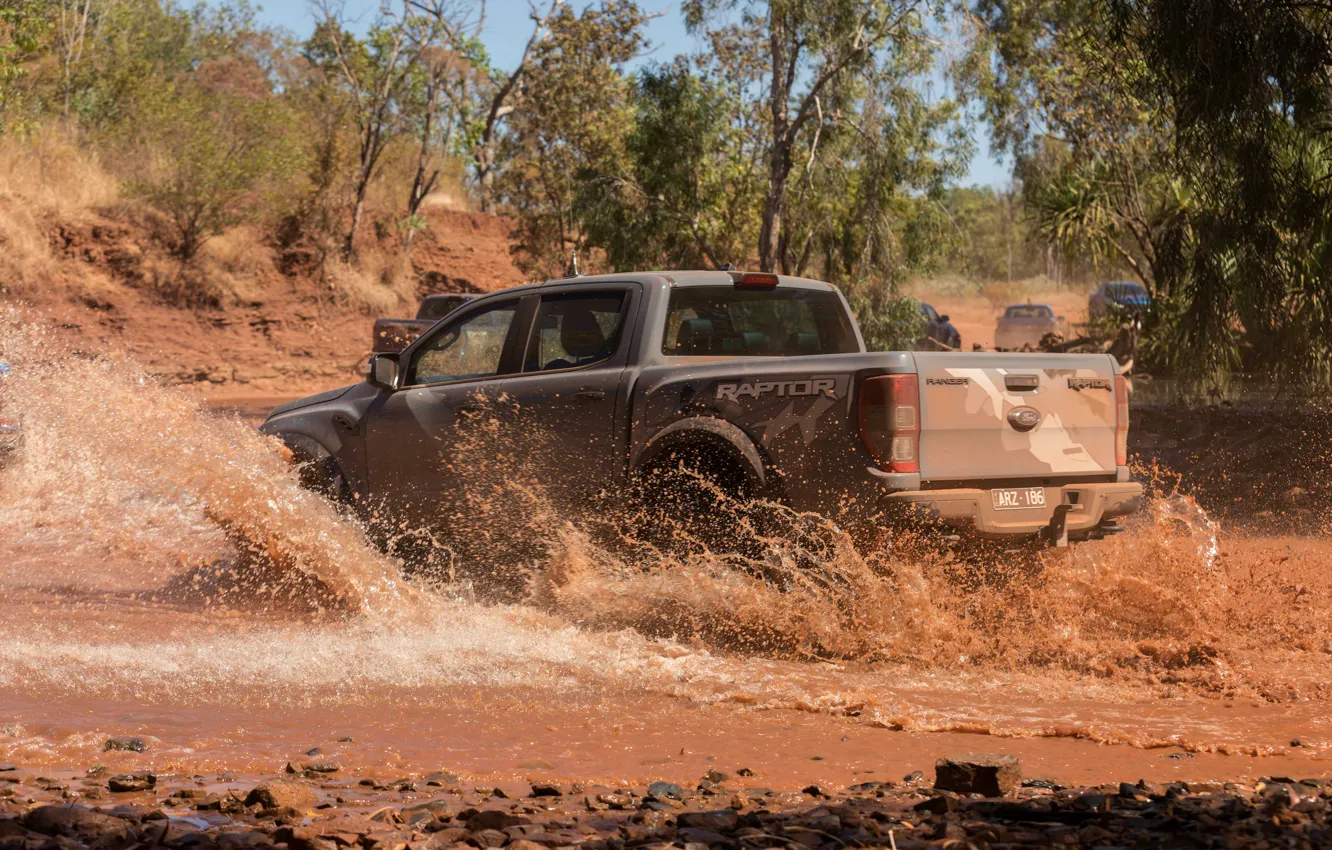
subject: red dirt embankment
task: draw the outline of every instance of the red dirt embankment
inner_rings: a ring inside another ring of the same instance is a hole
[[[419,295],[442,291],[484,292],[524,282],[510,255],[510,223],[496,216],[435,208],[428,211],[428,229],[418,234],[406,265],[373,245],[364,250],[359,268],[334,263],[320,270],[298,249],[282,249],[243,227],[210,241],[195,262],[184,268],[166,252],[160,224],[137,213],[83,212],[69,220],[51,214],[24,216],[9,203],[0,208],[0,271],[0,304],[28,308],[55,332],[89,354],[124,352],[170,384],[196,384],[210,396],[294,396],[354,380],[368,350],[372,320],[377,315],[413,315]]]

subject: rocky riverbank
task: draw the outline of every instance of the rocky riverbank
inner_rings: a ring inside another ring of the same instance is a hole
[[[798,793],[759,788],[748,770],[710,771],[691,787],[661,781],[646,787],[613,787],[534,781],[518,789],[476,787],[444,772],[389,780],[341,778],[337,764],[313,756],[311,762],[291,764],[280,778],[134,774],[108,775],[98,767],[82,772],[36,772],[0,764],[0,850],[128,850],[153,846],[185,850],[489,850],[549,850],[562,847],[613,850],[635,848],[840,850],[845,847],[922,847],[990,848],[1051,845],[1097,847],[1323,847],[1332,845],[1328,816],[1332,779],[1265,778],[1253,782],[1147,783],[1068,788],[1040,779],[1023,779],[1012,757],[962,757],[940,760],[933,779],[917,771],[897,782],[866,782],[843,790],[811,785]]]

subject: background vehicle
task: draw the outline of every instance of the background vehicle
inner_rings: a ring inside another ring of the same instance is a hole
[[[1151,296],[1140,283],[1125,281],[1103,282],[1089,297],[1088,310],[1089,318],[1094,320],[1115,311],[1128,315],[1141,316],[1151,305]]]
[[[469,294],[435,294],[424,297],[414,319],[379,318],[374,322],[372,351],[376,353],[400,351],[436,322],[475,297]]]
[[[1068,325],[1064,316],[1056,316],[1049,304],[1029,304],[1010,305],[999,319],[995,330],[995,349],[1000,350],[1016,350],[1026,347],[1037,348],[1046,334],[1054,333],[1066,336],[1068,332]]]
[[[930,350],[936,348],[944,348],[950,350],[961,350],[961,341],[960,332],[951,324],[949,315],[940,315],[929,303],[921,302],[920,309],[922,315],[926,321],[926,336],[920,347],[925,350]]]
[[[420,524],[439,518],[439,507],[490,465],[498,452],[469,442],[478,416],[492,425],[479,431],[503,439],[503,454],[523,458],[529,471],[568,507],[588,506],[594,494],[688,469],[737,497],[761,496],[861,526],[913,514],[985,535],[1066,541],[1119,531],[1116,518],[1136,510],[1143,490],[1127,472],[1127,388],[1112,357],[1103,354],[867,353],[851,312],[839,291],[827,283],[763,274],[732,272],[668,272],[585,277],[517,287],[478,298],[442,321],[399,354],[375,355],[367,382],[276,407],[260,430],[281,438],[326,491],[357,495],[356,505]]]

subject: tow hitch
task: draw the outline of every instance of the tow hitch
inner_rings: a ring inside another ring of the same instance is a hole
[[[1068,546],[1067,515],[1075,506],[1071,504],[1062,504],[1055,507],[1053,515],[1049,523],[1042,533],[1049,546],[1061,548]]]

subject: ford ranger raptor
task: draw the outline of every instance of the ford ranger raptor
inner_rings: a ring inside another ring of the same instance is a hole
[[[519,452],[530,450],[532,471],[573,504],[684,467],[739,495],[764,498],[852,524],[891,524],[907,513],[967,535],[1061,545],[1122,530],[1118,520],[1139,508],[1144,490],[1127,469],[1128,387],[1111,355],[953,352],[868,352],[845,298],[829,283],[753,272],[681,271],[579,277],[505,289],[469,301],[400,352],[374,355],[365,381],[274,408],[261,429],[287,444],[308,482],[365,511],[428,519],[440,501],[460,487],[472,461],[459,455],[469,421],[501,402],[507,412],[492,422]]]

